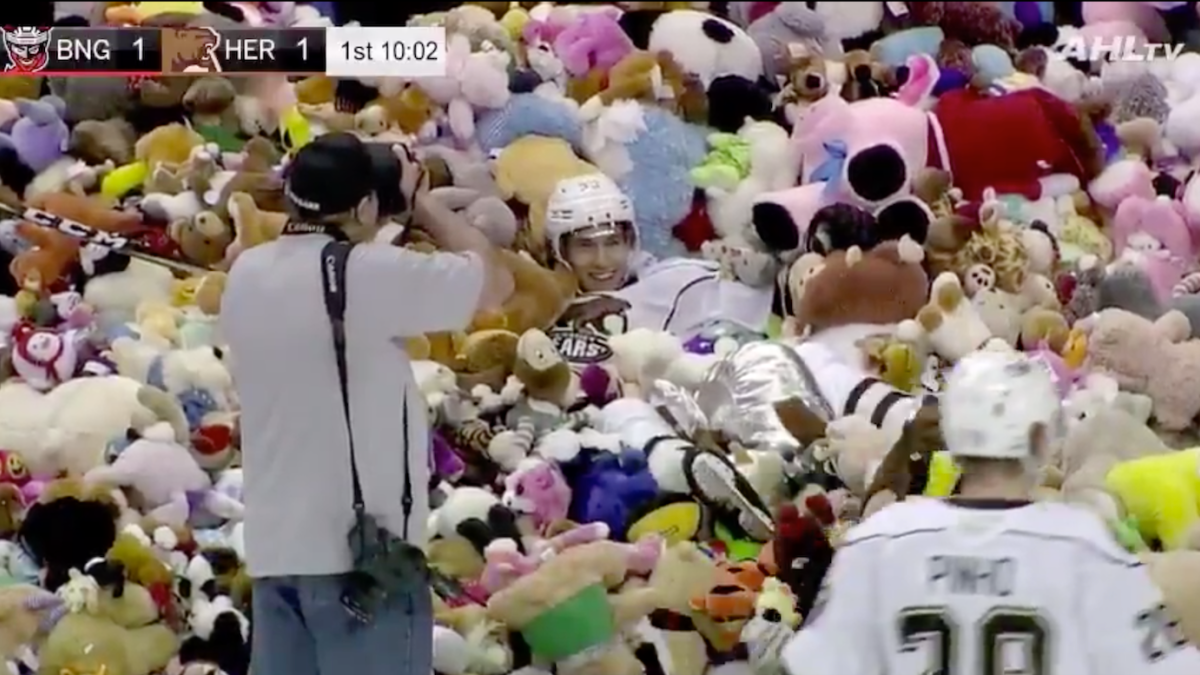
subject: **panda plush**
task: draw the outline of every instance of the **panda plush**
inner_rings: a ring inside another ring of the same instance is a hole
[[[497,496],[487,489],[467,486],[453,488],[442,503],[430,516],[429,530],[433,536],[445,538],[457,536],[467,540],[481,554],[493,540],[506,538],[518,542],[518,547],[523,549],[521,534],[517,527],[517,519],[514,513],[502,504]]]
[[[706,88],[718,77],[734,75],[756,83],[763,74],[762,54],[756,43],[744,30],[732,22],[708,13],[692,10],[677,10],[665,12],[658,10],[632,10],[622,14],[619,21],[623,29],[637,48],[653,52],[668,51],[685,71],[696,75]]]

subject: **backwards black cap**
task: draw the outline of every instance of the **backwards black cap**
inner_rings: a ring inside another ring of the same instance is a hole
[[[342,213],[351,210],[373,191],[373,160],[366,147],[356,136],[346,133],[331,133],[318,137],[299,150],[287,168],[285,190],[287,198],[297,207],[317,215],[326,216]]]

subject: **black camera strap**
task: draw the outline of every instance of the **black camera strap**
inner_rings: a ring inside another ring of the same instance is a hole
[[[350,453],[353,506],[359,533],[364,531],[365,504],[356,457],[352,426],[348,382],[345,329],[347,262],[354,244],[344,241],[332,241],[323,248],[321,256],[321,266],[324,290],[325,303],[331,326]],[[402,427],[405,435],[402,507],[404,520],[402,538],[408,539],[410,518],[413,504],[413,494],[409,466],[411,459],[408,455],[408,403],[406,389],[402,402]]]

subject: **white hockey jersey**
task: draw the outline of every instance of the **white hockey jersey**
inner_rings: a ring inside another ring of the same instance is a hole
[[[1200,653],[1185,641],[1142,564],[1116,544],[1100,520],[1089,512],[1058,503],[954,502],[926,499],[912,499],[887,507],[851,531],[835,557],[822,594],[804,626],[782,652],[782,663],[791,675],[923,675],[927,673],[983,675],[1027,674],[1036,675],[1195,675],[1200,672]]]
[[[639,329],[664,330],[684,340],[690,339],[712,324],[727,323],[752,332],[765,332],[772,308],[773,288],[754,288],[722,274],[717,263],[701,259],[676,258],[650,264],[638,270],[636,280],[621,289],[603,294],[623,301],[624,309],[607,317],[600,323],[609,334]],[[555,328],[551,335],[565,357],[575,363],[601,362],[612,354],[604,345],[603,334],[592,327],[564,325]],[[582,295],[576,302],[586,303],[602,294]]]

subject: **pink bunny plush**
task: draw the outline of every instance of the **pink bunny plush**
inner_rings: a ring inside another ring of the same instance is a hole
[[[1141,196],[1130,196],[1121,201],[1114,216],[1111,235],[1118,264],[1132,264],[1146,273],[1159,300],[1166,301],[1171,295],[1174,285],[1192,270],[1196,249],[1195,241],[1196,233],[1188,224],[1184,207],[1179,201],[1163,196],[1148,198]]]

